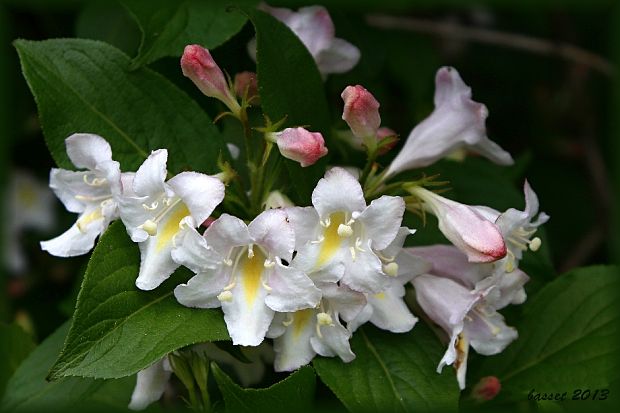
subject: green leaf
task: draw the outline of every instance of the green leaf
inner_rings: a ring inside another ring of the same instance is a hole
[[[55,358],[62,346],[63,341],[69,328],[69,321],[57,330],[32,352],[28,358],[22,363],[8,383],[6,394],[0,407],[1,411],[48,411],[52,405],[56,410],[61,410],[74,405],[85,399],[99,388],[105,382],[101,380],[68,378],[52,382],[46,382],[45,377]]]
[[[2,323],[0,326],[0,398],[4,393],[5,387],[9,379],[13,374],[21,363],[35,347],[32,337],[25,332],[22,328],[16,325],[7,325]]]
[[[616,361],[620,346],[617,335],[620,330],[620,301],[618,295],[620,288],[620,268],[611,266],[594,266],[575,270],[563,275],[547,285],[524,305],[523,320],[517,325],[520,337],[499,355],[485,358],[481,367],[480,375],[493,375],[498,377],[502,384],[502,399],[524,400],[532,389],[543,392],[562,392],[577,389],[595,389],[608,387],[612,381],[619,378]]]
[[[249,413],[264,412],[270,412],[311,411],[314,399],[315,386],[316,384],[314,371],[311,367],[305,366],[296,371],[283,380],[268,388],[260,389],[242,388],[231,380],[216,364],[212,363],[212,372],[225,401],[226,412],[245,412]]]
[[[187,168],[215,173],[217,157],[224,146],[218,131],[208,116],[193,100],[162,76],[147,68],[129,72],[130,59],[116,48],[101,42],[81,39],[56,39],[37,42],[21,40],[14,42],[21,60],[23,72],[36,100],[47,144],[56,163],[63,168],[73,169],[65,151],[64,140],[71,134],[77,132],[97,133],[107,139],[112,146],[114,159],[120,162],[124,170],[135,170],[151,150],[165,148],[169,150],[169,170],[175,173]]]
[[[364,327],[356,332],[351,342],[356,359],[350,363],[343,363],[337,358],[315,358],[313,364],[320,378],[336,395],[351,412],[362,412],[375,411],[400,412],[427,411],[433,409],[441,411],[455,411],[458,403],[459,391],[454,373],[450,368],[445,368],[442,374],[436,374],[436,368],[443,354],[442,346],[429,329],[422,323],[418,323],[410,333],[398,334],[381,331],[373,327]]]
[[[312,131],[321,132],[329,148],[330,118],[322,80],[313,58],[298,37],[283,24],[271,16],[259,10],[249,11],[249,17],[256,30],[257,48],[257,71],[262,110],[274,122],[287,117],[285,126],[305,126]],[[326,161],[325,157],[313,166],[302,168],[295,162],[287,160],[286,164],[290,177],[290,181],[299,195],[298,204],[305,205],[309,203],[312,190],[325,169]]]
[[[134,67],[144,65],[166,56],[181,56],[186,45],[191,44],[199,44],[205,48],[212,49],[224,43],[241,30],[247,19],[243,14],[230,7],[234,5],[254,6],[258,0],[186,0],[182,1],[156,0],[121,0],[133,16],[142,31],[142,39],[138,54],[133,64]]]
[[[140,261],[138,248],[127,235],[122,223],[116,221],[102,236],[91,257],[80,292],[72,326],[59,359],[51,369],[50,376],[54,380],[64,376],[81,376],[99,378],[118,378],[138,372],[172,351],[193,343],[228,339],[227,331],[220,311],[191,309],[178,304],[173,295],[174,287],[188,278],[187,270],[179,270],[169,280],[153,291],[140,291],[135,287]]]

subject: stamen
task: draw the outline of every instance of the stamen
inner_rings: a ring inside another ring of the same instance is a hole
[[[532,239],[529,244],[529,247],[531,251],[536,252],[541,246],[542,242],[540,238],[538,237],[536,237]]]
[[[511,249],[507,249],[507,255],[505,269],[507,273],[513,272],[515,268],[514,264],[516,259],[515,255],[509,250]]]
[[[324,326],[334,326],[333,320],[331,316],[327,313],[323,312],[317,314],[317,321],[319,325]]]
[[[347,238],[353,235],[353,230],[350,225],[340,224],[338,227],[337,232],[340,237]]]
[[[361,252],[366,252],[366,250],[361,247],[362,243],[362,241],[360,237],[357,237],[355,243],[355,249]]]
[[[353,220],[357,220],[361,214],[361,213],[357,211],[353,211],[355,212],[352,212],[352,218]]]
[[[508,236],[506,239],[512,244],[522,250],[527,250],[527,243],[526,245],[527,240],[522,240],[520,239],[518,240],[511,236]]]
[[[265,268],[271,268],[275,266],[276,264],[275,262],[269,259],[265,259],[264,264],[263,264]]]
[[[158,208],[159,204],[156,200],[155,202],[151,203],[150,205],[146,204],[143,203],[142,205],[145,210],[152,211]]]
[[[320,221],[320,225],[326,228],[330,226],[331,222],[330,218],[329,217],[324,220],[325,221]]]
[[[380,258],[383,262],[391,262],[395,260],[395,256],[391,257],[387,257],[383,255],[380,251],[374,251],[375,255]]]
[[[171,202],[171,199],[167,197],[164,197],[162,200],[162,201],[165,206],[169,206]]]
[[[353,260],[357,259],[356,258],[356,254],[355,249],[354,247],[350,247],[349,249]]]
[[[389,276],[393,277],[397,277],[399,267],[397,263],[393,262],[391,262],[383,266],[384,273]]]
[[[287,313],[287,318],[281,322],[286,327],[290,326],[294,321],[294,320],[293,316],[289,313],[288,315]]]
[[[110,199],[109,195],[94,197],[82,195],[75,195],[74,198],[79,201],[88,202],[93,202],[104,201]]]
[[[250,244],[248,247],[248,251],[247,255],[248,259],[252,259],[254,257],[253,244]]]
[[[272,289],[266,282],[262,281],[261,282],[261,283],[263,287],[266,291],[271,292],[272,290]]]
[[[83,176],[83,180],[85,184],[96,187],[104,185],[107,181],[107,179],[105,178],[98,178],[94,177],[89,183],[88,179],[88,175],[86,174],[84,175]]]
[[[158,227],[157,223],[151,220],[146,220],[143,224],[138,227],[141,228],[151,236],[156,236]]]
[[[232,301],[233,295],[230,291],[226,290],[225,290],[218,295],[217,298],[220,302],[228,302]]]

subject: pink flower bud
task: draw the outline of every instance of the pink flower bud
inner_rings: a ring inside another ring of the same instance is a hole
[[[439,229],[454,245],[467,255],[469,262],[492,262],[503,258],[507,252],[505,243],[498,226],[481,215],[476,208],[450,200],[420,187],[415,187],[409,191],[424,201],[425,207],[437,217]]]
[[[191,79],[196,86],[207,96],[215,98],[223,102],[233,113],[237,113],[240,108],[236,99],[232,95],[225,77],[222,71],[214,60],[208,50],[198,45],[189,45],[185,47],[181,62],[182,71],[185,76]]]
[[[498,378],[494,376],[488,376],[480,379],[480,380],[474,387],[472,391],[472,397],[479,401],[487,401],[491,400],[497,396],[501,389],[501,384]]]
[[[281,154],[287,158],[299,162],[303,168],[313,164],[320,158],[328,153],[327,149],[324,145],[324,140],[321,133],[308,131],[303,128],[299,127],[297,128],[288,128],[276,133],[270,134],[270,139],[276,142]]]
[[[386,127],[382,127],[377,130],[376,138],[380,147],[378,153],[380,156],[388,152],[397,144],[398,140],[397,133],[391,129]]]
[[[364,87],[358,85],[354,86],[347,86],[342,93],[341,96],[344,102],[344,107],[342,119],[346,121],[354,135],[360,138],[373,137],[377,134],[381,121],[378,109],[380,105],[371,93],[367,91]]]
[[[260,102],[258,88],[257,77],[256,73],[246,71],[235,74],[234,87],[236,95],[241,98],[245,97],[252,104],[257,106]]]

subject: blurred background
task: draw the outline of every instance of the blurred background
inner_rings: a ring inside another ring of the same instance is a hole
[[[360,47],[363,56],[357,67],[347,74],[330,77],[326,82],[334,124],[338,125],[342,105],[339,94],[347,84],[363,84],[381,103],[382,124],[398,132],[403,140],[414,126],[433,110],[434,73],[441,65],[455,66],[473,90],[474,100],[487,104],[490,114],[487,124],[489,137],[513,154],[517,165],[501,169],[483,159],[469,158],[464,162],[444,161],[436,168],[452,185],[451,197],[467,203],[486,204],[501,210],[511,207],[523,208],[521,187],[526,176],[539,196],[542,209],[551,216],[544,236],[546,249],[525,265],[533,279],[530,289],[576,266],[620,261],[620,227],[619,223],[620,159],[617,62],[620,56],[620,7],[613,1],[596,0],[582,1],[522,0],[469,2],[441,0],[389,0],[375,1],[333,0],[313,3],[293,0],[269,2],[274,6],[297,7],[310,4],[325,4],[335,21],[337,35]],[[67,213],[47,187],[49,171],[54,165],[46,147],[33,98],[21,73],[18,58],[11,43],[16,37],[34,40],[64,37],[92,38],[110,43],[134,57],[140,42],[140,30],[125,9],[115,1],[57,0],[1,0],[0,5],[0,131],[2,199],[2,275],[0,279],[0,322],[17,322],[39,343],[71,315],[87,257],[59,259],[40,250],[39,242],[59,235],[75,221],[75,215]],[[249,24],[229,42],[213,52],[217,61],[231,73],[254,68],[245,47],[253,32]],[[181,75],[177,58],[165,58],[151,65],[196,98],[206,111],[214,112]],[[349,149],[333,145],[332,162],[356,162]],[[437,234],[421,234],[414,242],[433,242]]]

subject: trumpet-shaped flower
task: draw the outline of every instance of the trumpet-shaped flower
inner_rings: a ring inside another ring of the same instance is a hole
[[[436,194],[421,187],[415,187],[409,190],[424,202],[424,207],[432,212],[437,217],[440,231],[458,248],[465,253],[471,262],[491,262],[503,258],[506,254],[506,246],[501,233],[497,225],[487,219],[477,208],[456,202]]]
[[[485,355],[492,355],[500,352],[518,336],[517,332],[514,328],[506,326],[503,317],[485,300],[495,287],[491,287],[485,290],[471,290],[450,279],[428,274],[423,274],[413,279],[417,301],[425,313],[446,332],[449,337],[448,347],[436,370],[440,373],[445,365],[454,365],[457,375],[457,380],[461,389],[465,389],[465,381],[469,346],[473,347],[478,353]]]
[[[77,168],[86,169],[86,171],[72,171],[54,168],[50,173],[50,186],[56,195],[70,212],[78,213],[79,217],[75,224],[64,233],[51,240],[41,242],[41,248],[56,256],[65,257],[81,255],[86,253],[93,248],[96,238],[106,229],[110,222],[118,217],[117,203],[115,198],[120,191],[121,172],[118,162],[112,160],[112,153],[111,148],[107,141],[98,135],[81,133],[72,135],[65,140],[68,157]]]
[[[465,84],[456,70],[450,67],[443,67],[438,70],[435,80],[436,86],[434,100],[435,108],[433,112],[413,129],[406,141],[404,146],[388,168],[384,175],[386,179],[406,170],[427,166],[460,148],[465,148],[480,154],[501,165],[512,165],[513,160],[509,153],[504,150],[486,136],[485,120],[489,114],[486,106],[471,99],[471,88]]]
[[[170,276],[179,265],[172,260],[171,254],[175,237],[181,229],[181,221],[187,216],[191,216],[192,220],[182,221],[186,224],[196,226],[205,221],[224,197],[224,185],[220,180],[214,177],[194,172],[183,172],[166,181],[167,150],[161,149],[151,153],[132,178],[123,183],[123,192],[119,199],[120,215],[132,240],[139,244],[141,255],[141,264],[136,286],[144,290],[153,290]]]
[[[300,8],[297,13],[285,8],[274,8],[262,3],[261,9],[272,15],[286,25],[300,39],[314,59],[321,74],[325,76],[331,73],[343,73],[352,69],[358,62],[360,58],[360,53],[359,49],[345,40],[335,37],[335,27],[327,10],[321,6],[313,6]],[[256,60],[256,44],[254,39],[248,45],[248,53]]]
[[[409,310],[403,299],[405,295],[405,285],[417,276],[427,272],[431,269],[431,265],[419,257],[409,254],[402,254],[402,246],[406,237],[415,232],[405,227],[401,227],[395,240],[384,250],[376,253],[389,263],[385,269],[390,276],[387,287],[384,291],[373,294],[366,294],[367,304],[354,320],[347,324],[348,329],[353,332],[360,326],[368,321],[382,329],[397,333],[410,331],[418,320]]]
[[[530,278],[522,271],[517,269],[511,272],[505,272],[504,259],[491,263],[472,263],[468,261],[467,256],[456,247],[448,245],[433,245],[421,247],[405,248],[403,255],[413,255],[422,258],[433,267],[427,272],[434,275],[451,279],[456,282],[471,290],[483,291],[492,286],[496,287],[486,296],[486,302],[498,311],[510,304],[522,304],[527,297],[524,286]]]
[[[175,261],[191,269],[197,274],[185,284],[177,286],[174,293],[179,302],[187,307],[208,308],[222,307],[228,330],[234,345],[257,346],[262,342],[276,312],[292,312],[317,305],[321,297],[321,293],[305,273],[292,266],[283,264],[282,260],[291,262],[296,237],[286,214],[282,209],[272,209],[262,213],[248,225],[238,218],[225,214],[211,224],[202,236],[190,226],[179,236],[172,254]]]
[[[353,290],[369,293],[378,293],[385,289],[389,278],[386,267],[391,263],[382,259],[375,252],[387,248],[398,234],[405,206],[401,197],[383,196],[374,200],[367,207],[360,183],[348,172],[342,168],[334,167],[327,172],[314,189],[312,196],[313,207],[289,208],[289,215],[295,228],[297,248],[296,265],[306,273],[313,273],[336,263],[343,263],[345,268],[341,281]]]
[[[536,237],[532,238],[538,227],[548,221],[550,217],[544,212],[539,212],[539,202],[536,194],[526,180],[524,184],[525,206],[523,211],[511,208],[502,213],[486,206],[477,206],[478,211],[489,220],[497,225],[503,236],[506,241],[507,251],[507,256],[503,261],[505,265],[505,271],[510,272],[517,268],[522,255],[528,248],[533,251],[537,251],[541,244],[540,238]]]
[[[340,319],[347,322],[355,318],[367,302],[363,294],[333,283],[319,282],[323,297],[317,308],[311,308],[291,313],[278,313],[274,318],[267,335],[274,340],[274,350],[276,354],[274,365],[275,371],[292,371],[310,362],[317,354],[328,357],[338,356],[345,362],[350,362],[355,358],[355,354],[351,351],[349,340],[352,334],[341,324]]]

